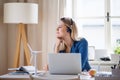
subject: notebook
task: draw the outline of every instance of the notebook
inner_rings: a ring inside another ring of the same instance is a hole
[[[64,74],[62,75],[67,74],[69,75],[70,74],[77,74],[81,73],[81,54],[79,53],[61,53],[57,54],[53,53],[52,54],[48,54],[48,63],[49,73],[52,74]]]

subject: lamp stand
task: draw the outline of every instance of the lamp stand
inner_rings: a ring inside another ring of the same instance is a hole
[[[27,46],[27,40],[25,31],[25,27],[24,24],[20,23],[19,24],[19,28],[17,42],[16,50],[14,62],[14,67],[19,67],[20,59],[20,44],[22,39],[24,51],[26,61],[26,65],[30,65],[30,54],[29,50]]]

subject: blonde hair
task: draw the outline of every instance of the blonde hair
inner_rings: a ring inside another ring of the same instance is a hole
[[[76,24],[72,19],[73,18],[62,17],[64,18],[59,19],[63,22],[64,22],[65,25],[71,30],[70,35],[71,33],[71,37],[74,41],[78,40],[78,33],[77,29]]]
[[[63,23],[64,21],[64,23],[67,27],[68,29],[69,27],[71,39],[74,41],[80,40],[78,38],[78,33],[77,29],[76,24],[72,19],[73,18],[63,17],[60,19]],[[62,50],[66,50],[66,46],[64,42],[62,42],[59,47],[57,51],[57,53]]]

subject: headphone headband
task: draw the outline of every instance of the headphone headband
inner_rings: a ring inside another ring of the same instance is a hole
[[[71,17],[71,25],[73,25],[73,21]]]
[[[65,23],[72,25],[73,25],[73,21],[72,18],[67,18],[64,17],[60,19]],[[69,24],[68,22],[69,20]]]

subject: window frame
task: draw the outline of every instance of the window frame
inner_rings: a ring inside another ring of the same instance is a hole
[[[111,44],[112,39],[111,34],[112,36],[112,32],[111,19],[114,18],[120,18],[120,16],[109,16],[108,15],[109,12],[109,15],[111,15],[111,14],[110,10],[111,12],[110,6],[111,8],[110,2],[112,1],[108,0],[104,0],[105,8],[104,7],[105,11],[104,16],[102,17],[103,16],[94,17],[90,16],[92,17],[81,17],[77,18],[75,17],[76,13],[75,15],[76,10],[75,12],[77,0],[65,0],[67,1],[71,1],[72,5],[72,6],[71,10],[72,8],[71,12],[72,10],[71,15],[73,16],[70,16],[74,19],[98,19],[102,18],[104,19],[104,23],[105,31],[104,29],[105,33],[105,49],[107,49],[108,53],[109,53],[113,52],[112,43]],[[108,20],[109,18],[109,22]],[[67,15],[67,14],[66,13],[66,15]],[[93,44],[93,46],[94,46],[94,45]]]

